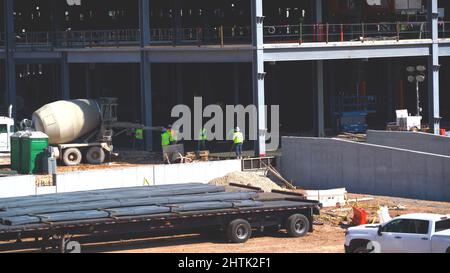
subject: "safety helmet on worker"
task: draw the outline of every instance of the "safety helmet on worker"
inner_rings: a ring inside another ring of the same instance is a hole
[[[236,127],[235,130],[235,132],[240,132],[240,128],[238,127]]]

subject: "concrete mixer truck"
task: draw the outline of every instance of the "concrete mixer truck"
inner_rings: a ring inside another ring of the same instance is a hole
[[[55,158],[59,160],[66,166],[74,166],[78,165],[85,159],[88,164],[102,164],[109,156],[114,155],[112,142],[114,137],[127,131],[134,130],[139,128],[145,130],[161,131],[163,127],[148,127],[140,124],[125,122],[119,122],[117,116],[117,98],[101,98],[97,100],[91,100],[83,99],[58,101],[45,105],[33,113],[32,118],[32,125],[36,131],[44,132],[49,138],[49,149]]]

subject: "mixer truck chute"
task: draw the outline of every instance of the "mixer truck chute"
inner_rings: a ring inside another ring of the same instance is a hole
[[[101,98],[97,100],[86,100],[86,99],[58,101],[45,105],[33,113],[32,119],[34,127],[37,131],[41,131],[49,136],[50,150],[54,157],[62,161],[66,166],[74,166],[80,164],[84,158],[90,164],[102,164],[109,156],[113,155],[113,138],[125,132],[139,128],[146,130],[162,131],[162,127],[148,127],[140,124],[125,122],[119,122],[117,116],[117,98]]]

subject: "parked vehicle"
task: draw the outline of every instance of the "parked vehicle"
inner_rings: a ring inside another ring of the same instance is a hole
[[[346,232],[345,249],[346,253],[450,253],[450,220],[449,216],[432,214],[417,213],[404,215],[393,219],[386,223],[379,225],[363,225],[356,227],[349,228]]]
[[[14,120],[12,117],[12,106],[10,106],[8,111],[9,113],[8,117],[0,116],[0,153],[9,153],[11,148],[10,137],[14,132]]]

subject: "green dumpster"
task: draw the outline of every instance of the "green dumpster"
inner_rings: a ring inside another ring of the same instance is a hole
[[[19,172],[20,168],[21,156],[21,136],[22,136],[24,132],[17,132],[10,136],[11,150],[11,170]]]
[[[22,136],[20,142],[21,142],[20,165],[20,174],[28,174],[43,173],[43,158],[45,155],[45,151],[48,146],[48,136],[41,132],[28,132]]]

